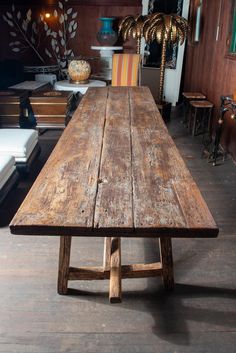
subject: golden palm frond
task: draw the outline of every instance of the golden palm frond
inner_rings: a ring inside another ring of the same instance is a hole
[[[140,15],[134,16],[127,16],[123,18],[119,25],[119,34],[121,34],[124,41],[128,40],[130,38],[137,39],[137,53],[140,53],[141,38],[144,37],[147,42],[151,42],[155,40],[160,44],[162,44],[162,49],[160,73],[159,103],[163,102],[162,101],[164,82],[164,75],[166,59],[166,49],[168,43],[174,44],[179,42],[181,46],[187,36],[188,30],[188,23],[186,19],[178,15],[174,14],[165,14],[160,12],[145,16]]]
[[[153,40],[153,33],[156,33],[155,38],[159,43],[164,40],[168,42],[173,43],[180,42],[181,45],[187,36],[188,30],[188,23],[186,19],[175,14],[167,15],[163,13],[155,13],[149,17],[148,21],[145,23],[143,31],[145,40],[149,42]],[[160,40],[160,31],[162,33],[162,37]]]
[[[119,25],[119,34],[121,34],[124,41],[128,40],[130,38],[136,39],[137,41],[137,52],[139,55],[140,51],[141,39],[143,36],[143,32],[144,26],[148,23],[150,16],[146,16],[138,15],[136,16],[127,16],[123,18]]]

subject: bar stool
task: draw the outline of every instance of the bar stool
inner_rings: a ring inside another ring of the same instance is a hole
[[[188,127],[189,123],[189,102],[193,100],[202,100],[206,99],[206,97],[203,93],[199,92],[184,92],[182,93],[183,97],[183,102],[184,114],[184,118],[183,123],[187,125]]]
[[[190,101],[189,104],[190,104],[191,112],[188,127],[189,132],[192,133],[192,136],[195,136],[196,134],[205,133],[207,128],[208,133],[210,129],[212,109],[214,105],[210,101],[204,100],[200,100],[202,101]]]

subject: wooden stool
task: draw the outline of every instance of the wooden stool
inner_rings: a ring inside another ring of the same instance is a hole
[[[184,114],[184,118],[183,123],[187,125],[188,127],[189,123],[189,102],[193,100],[202,100],[206,99],[206,96],[200,92],[184,92],[182,93],[183,97],[183,102]]]
[[[212,109],[214,105],[210,102],[206,100],[202,100],[204,101],[191,101],[189,102],[191,109],[191,113],[189,122],[188,127],[190,134],[191,132],[193,137],[197,134],[203,133],[210,130],[211,119]]]

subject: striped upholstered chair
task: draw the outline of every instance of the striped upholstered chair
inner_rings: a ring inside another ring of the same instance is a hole
[[[112,81],[111,85],[114,86],[137,86],[139,82],[139,66],[141,58],[142,57],[138,54],[115,54],[113,55],[112,64]]]

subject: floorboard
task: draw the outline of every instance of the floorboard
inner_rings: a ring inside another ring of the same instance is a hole
[[[123,303],[113,305],[109,304],[108,295],[109,285],[108,281],[87,282],[71,282],[69,296],[58,296],[57,291],[57,275],[59,238],[46,237],[14,236],[9,233],[8,224],[22,201],[59,137],[60,131],[48,131],[40,136],[42,152],[28,178],[20,182],[17,188],[11,192],[0,209],[0,353],[102,353],[217,353],[234,352],[236,343],[236,216],[236,167],[229,158],[224,164],[214,167],[201,157],[202,146],[200,137],[190,137],[181,122],[181,117],[173,116],[168,127],[173,138],[202,193],[220,229],[220,236],[215,239],[173,239],[173,250],[176,288],[174,292],[167,296],[164,292],[160,278],[123,280]],[[102,265],[103,240],[98,238],[92,239],[73,239],[71,260],[72,266],[83,265]],[[155,261],[158,256],[158,241],[150,239],[124,239],[122,243],[122,263],[149,261]]]

